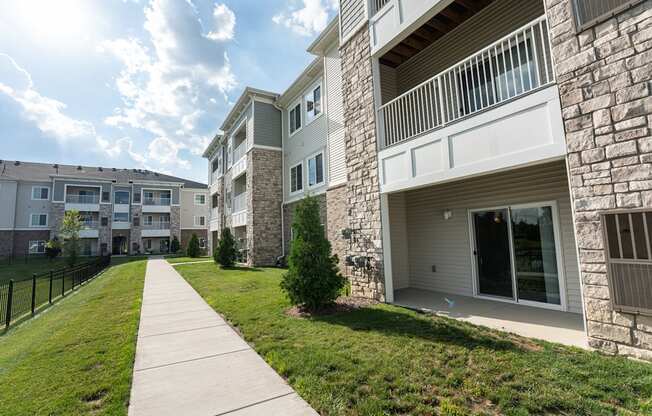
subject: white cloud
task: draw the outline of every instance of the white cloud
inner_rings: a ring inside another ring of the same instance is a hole
[[[233,40],[236,21],[235,13],[224,4],[216,4],[213,12],[213,16],[215,29],[208,34],[208,38],[216,40]]]
[[[338,9],[338,0],[301,0],[301,6],[297,7],[290,7],[290,11],[282,12],[274,16],[272,20],[277,24],[283,25],[299,35],[304,36],[314,36],[323,30],[328,24],[330,14]]]
[[[179,158],[178,153],[185,146],[177,142],[175,142],[166,137],[158,137],[151,141],[148,147],[148,154],[149,158],[162,164],[167,165],[177,165],[184,168],[190,168],[190,163],[186,160]]]
[[[208,105],[216,92],[224,96],[236,86],[236,81],[231,69],[226,50],[226,43],[233,38],[236,18],[234,13],[224,4],[215,4],[211,27],[205,32],[196,9],[191,1],[165,0],[152,0],[145,8],[145,28],[150,38],[152,49],[148,48],[142,41],[132,38],[105,41],[99,50],[112,54],[124,65],[114,85],[122,98],[124,104],[104,120],[106,124],[116,127],[126,126],[145,130],[157,137],[150,144],[150,157],[162,163],[183,165],[185,161],[178,161],[159,155],[156,150],[152,151],[151,144],[174,143],[177,149],[184,148],[196,151],[199,121],[204,113],[200,110]]]

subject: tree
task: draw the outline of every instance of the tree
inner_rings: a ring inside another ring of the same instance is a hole
[[[79,233],[83,226],[79,212],[75,210],[65,212],[60,231],[60,233],[64,241],[64,254],[67,258],[67,264],[72,267],[76,262],[79,255]]]
[[[200,252],[200,248],[199,241],[197,235],[193,233],[190,240],[189,241],[186,251],[188,253],[186,253],[189,257],[194,258],[199,257]]]
[[[332,255],[330,243],[325,235],[325,231],[320,219],[318,202],[316,198],[309,196],[298,203],[294,215],[294,220],[292,225],[293,235],[288,263],[289,269],[284,275],[280,286],[286,293],[293,304],[311,310],[317,310],[335,301],[347,280],[339,273],[337,257]]]
[[[171,253],[176,253],[179,251],[180,247],[180,243],[176,235],[174,235],[170,245],[170,249]]]
[[[57,238],[58,237],[54,237],[53,239],[48,241],[46,244],[45,249],[45,253],[47,257],[51,260],[55,258],[60,255],[62,250],[61,248],[61,244]]]
[[[225,227],[221,232],[220,239],[216,248],[213,254],[214,261],[219,264],[223,267],[231,267],[235,264],[237,252],[236,253],[235,241],[231,232],[229,228]]]

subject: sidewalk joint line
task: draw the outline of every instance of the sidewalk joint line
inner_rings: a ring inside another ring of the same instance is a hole
[[[219,327],[221,326],[225,326],[228,324],[224,323],[213,325],[201,327],[188,329],[174,331],[161,333],[146,335],[141,336],[140,338],[148,338],[166,335],[167,335],[190,332],[200,330]]]
[[[283,394],[270,398],[259,401],[254,403],[224,412],[219,413],[213,416],[222,416],[248,408],[264,403],[268,402],[297,393],[294,391],[292,391],[287,393]]]
[[[134,370],[134,372],[141,372],[149,370],[172,366],[174,365],[181,364],[198,361],[217,357],[235,353],[247,351],[252,349],[250,347],[227,352],[215,354],[207,356],[190,359],[171,363],[163,364],[155,366]]]
[[[191,310],[178,312],[168,312],[160,314],[152,315],[141,315],[141,320],[144,318],[151,318],[162,317],[170,315],[175,315],[187,313],[200,312],[209,311],[213,311],[213,310],[209,308],[209,309],[204,308],[204,309]]]

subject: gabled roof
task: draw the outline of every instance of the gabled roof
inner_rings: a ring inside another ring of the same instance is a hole
[[[323,73],[323,60],[320,56],[313,60],[277,100],[277,104],[282,107],[287,107],[295,97],[305,89],[313,80],[316,77]]]
[[[307,49],[308,52],[314,55],[323,56],[329,48],[334,43],[339,42],[339,13],[331,21],[327,26],[318,36],[311,44]]]
[[[212,157],[218,146],[221,142],[223,140],[224,136],[223,134],[217,134],[211,141],[202,155],[203,158],[209,159]]]
[[[250,87],[246,87],[241,95],[231,110],[227,115],[220,129],[224,132],[226,132],[231,128],[233,123],[237,120],[240,115],[246,108],[246,106],[251,98],[260,97],[274,101],[278,98],[279,94],[272,92]]]
[[[128,169],[55,164],[2,160],[0,164],[0,179],[18,180],[36,182],[50,182],[53,177],[66,177],[114,182],[120,184],[128,184],[132,182],[166,182],[179,184],[187,188],[202,189],[207,188],[206,184],[156,172],[140,169]]]

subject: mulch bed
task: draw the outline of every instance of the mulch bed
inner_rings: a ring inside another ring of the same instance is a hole
[[[316,316],[322,316],[350,312],[365,307],[371,306],[380,303],[377,301],[365,298],[347,296],[338,298],[333,304],[320,309],[316,311],[311,311],[301,307],[295,306],[286,310],[286,315],[294,317],[304,318]]]

